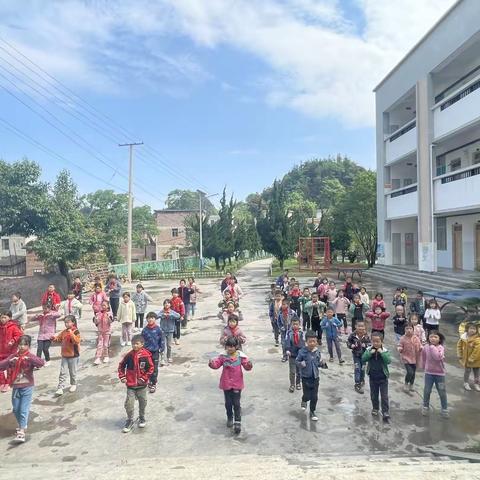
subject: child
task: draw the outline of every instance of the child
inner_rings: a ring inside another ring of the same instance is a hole
[[[174,333],[180,321],[180,314],[171,309],[171,304],[169,299],[165,299],[163,303],[163,310],[159,311],[156,317],[160,319],[160,326],[162,330],[165,337],[167,360],[169,364],[173,362],[172,357],[172,344]],[[165,357],[165,349],[161,353],[160,365],[163,366],[166,364]]]
[[[407,319],[405,313],[405,307],[402,305],[397,305],[395,308],[395,314],[392,318],[394,325],[394,330],[397,344],[402,336],[405,334],[405,327],[407,323]]]
[[[81,314],[83,306],[82,302],[76,299],[73,291],[72,290],[67,293],[67,299],[61,302],[60,306],[59,311],[63,316],[72,315],[76,318],[77,322],[81,318]]]
[[[354,297],[358,292],[358,291],[354,286],[352,282],[352,278],[350,277],[346,277],[346,281],[343,287],[344,293],[345,291],[345,295],[352,303],[354,299]]]
[[[96,357],[94,361],[94,365],[99,365],[103,359],[104,364],[109,362],[109,348],[111,337],[111,327],[113,320],[110,309],[110,305],[108,300],[105,300],[102,304],[102,310],[95,315],[94,322],[97,328],[97,344]]]
[[[381,293],[376,293],[374,300],[372,301],[371,310],[374,311],[378,305],[384,312],[386,310],[386,306],[385,302],[383,298],[383,294]]]
[[[327,302],[328,278],[323,278],[321,283],[317,289],[317,292],[319,300],[326,304]]]
[[[16,351],[19,340],[23,333],[20,327],[11,318],[11,312],[2,312],[0,315],[0,361],[7,358]],[[5,393],[9,391],[9,385],[5,374],[2,370],[0,373],[0,392]]]
[[[170,303],[172,309],[179,314],[179,320],[177,320],[175,326],[175,330],[173,336],[175,343],[175,345],[179,345],[179,341],[181,336],[181,324],[184,318],[185,314],[185,308],[184,304],[182,300],[179,296],[178,291],[175,287],[171,291],[172,297]]]
[[[457,355],[461,364],[464,368],[464,389],[471,392],[471,387],[469,383],[470,374],[473,372],[474,380],[474,391],[480,391],[480,337],[478,333],[478,326],[472,322],[466,325],[466,332],[462,335],[457,344]]]
[[[76,299],[81,302],[82,300],[83,285],[81,281],[80,277],[76,276],[72,285],[72,290]]]
[[[393,306],[396,307],[397,305],[404,306],[405,306],[405,297],[403,296],[400,288],[397,288],[394,294],[392,302]]]
[[[45,361],[30,353],[31,337],[27,335],[22,335],[18,342],[18,349],[6,358],[0,361],[0,371],[7,370],[7,376],[9,384],[13,388],[12,397],[12,402],[13,412],[16,418],[18,426],[14,440],[16,443],[24,443],[30,409],[34,387],[34,380],[33,371],[43,366]]]
[[[293,288],[289,290],[290,305],[291,309],[295,311],[298,317],[301,313],[300,301],[299,300],[302,295],[298,282],[294,283]]]
[[[300,349],[304,347],[305,343],[303,337],[303,333],[300,328],[300,319],[292,319],[291,329],[287,333],[285,341],[287,354],[289,363],[289,377],[290,383],[289,392],[293,393],[295,389],[300,390],[301,388],[301,380],[299,367],[296,363],[296,358]]]
[[[147,315],[147,324],[142,331],[142,336],[144,339],[144,348],[150,352],[154,366],[154,370],[149,380],[148,387],[150,393],[155,393],[156,389],[158,374],[158,368],[160,355],[164,352],[165,345],[164,344],[164,336],[161,328],[157,324],[157,315],[153,312],[149,312]]]
[[[21,292],[17,292],[12,295],[11,300],[10,311],[12,314],[12,318],[22,330],[23,330],[27,323],[28,323],[27,310],[25,302],[21,298]]]
[[[189,314],[193,320],[195,314],[197,299],[197,295],[201,293],[200,289],[196,285],[194,277],[189,277],[188,280],[188,286],[193,293],[190,294],[190,310]]]
[[[230,291],[233,300],[238,302],[241,297],[243,296],[243,292],[242,290],[234,278],[230,278],[229,282],[227,287],[223,293],[225,293],[226,290]]]
[[[48,307],[48,310],[58,310],[61,302],[61,298],[59,294],[55,290],[55,284],[49,284],[47,290],[42,297],[41,301],[41,305]]]
[[[360,289],[359,295],[362,303],[369,306],[370,305],[370,301],[369,296],[367,292],[365,287],[362,286]]]
[[[328,368],[325,362],[321,360],[321,354],[318,346],[317,333],[309,330],[306,334],[305,346],[300,349],[296,358],[296,365],[299,367],[302,381],[303,392],[301,404],[302,410],[306,411],[308,402],[310,402],[310,419],[315,422],[319,420],[316,414],[316,407],[318,399],[319,377],[319,368]]]
[[[420,321],[419,315],[415,313],[412,313],[409,318],[409,321],[412,325],[414,329],[414,335],[418,337],[423,346],[426,342],[426,336],[425,331]]]
[[[425,312],[424,317],[424,327],[427,333],[427,338],[432,330],[438,331],[439,327],[439,322],[441,318],[441,313],[436,300],[429,300],[428,307]]]
[[[422,345],[418,337],[414,335],[414,326],[410,323],[405,326],[405,334],[400,338],[398,348],[402,362],[403,362],[406,370],[404,389],[405,392],[414,391],[413,385],[415,380],[416,369],[420,353],[422,349]]]
[[[105,287],[105,292],[108,294],[112,313],[114,321],[116,321],[120,302],[120,296],[122,287],[115,273],[113,273],[108,276],[108,281]]]
[[[309,313],[306,310],[306,305],[311,299],[310,289],[306,286],[303,290],[303,293],[299,300],[301,308],[302,316],[302,322],[303,330],[305,331],[311,329]]]
[[[282,300],[283,296],[281,291],[277,290],[275,294],[275,298],[273,302],[269,305],[269,316],[271,323],[274,336],[275,347],[279,347],[279,337],[280,331],[277,322],[278,318],[282,305]]]
[[[187,287],[185,279],[181,279],[180,284],[178,288],[178,293],[183,302],[185,307],[185,311],[184,318],[182,322],[182,327],[186,328],[188,321],[188,314],[190,310],[190,297],[192,293],[194,293],[193,289]]]
[[[404,300],[405,304],[406,305],[408,301],[408,291],[407,287],[401,287],[401,296]]]
[[[383,419],[387,423],[390,417],[389,412],[388,383],[389,371],[388,366],[391,361],[390,353],[383,345],[383,339],[380,333],[374,332],[371,337],[372,345],[366,350],[362,356],[362,361],[367,364],[367,375],[369,376],[370,388],[370,393],[372,405],[372,416],[378,416],[379,412],[379,395],[381,398],[381,407]]]
[[[132,325],[136,318],[136,310],[134,302],[131,300],[130,293],[126,292],[122,295],[123,300],[120,304],[118,308],[117,320],[121,323],[122,327],[122,335],[121,346],[131,345],[132,331]]]
[[[317,333],[318,344],[321,345],[322,341],[323,332],[320,325],[322,319],[325,311],[326,305],[325,303],[320,301],[317,293],[313,293],[311,301],[306,304],[305,308],[310,318],[312,330]]]
[[[386,319],[390,318],[390,313],[382,310],[381,306],[376,306],[374,312],[370,311],[366,314],[369,319],[371,319],[371,331],[373,336],[373,333],[379,333],[384,339],[385,331],[385,325]]]
[[[410,304],[410,312],[414,313],[418,315],[422,323],[423,323],[424,316],[426,308],[426,301],[421,290],[420,290],[418,291],[417,292],[416,297]]]
[[[61,343],[61,365],[58,388],[55,393],[58,396],[63,395],[66,386],[67,370],[70,378],[70,392],[75,392],[77,388],[76,378],[79,361],[80,347],[80,333],[77,328],[75,316],[71,315],[67,315],[64,320],[65,328],[59,335],[52,337],[52,341],[55,342]]]
[[[135,327],[138,331],[138,329],[142,330],[144,326],[144,316],[148,305],[148,301],[152,301],[152,299],[145,291],[142,284],[137,284],[136,288],[136,292],[132,295],[132,300],[135,305],[136,312]]]
[[[232,298],[231,293],[227,290],[226,290],[223,295],[223,300],[219,302],[218,306],[221,310],[218,315],[218,318],[223,319],[224,314],[227,309],[229,303],[233,303],[235,307],[236,310],[239,306],[238,302],[234,302]]]
[[[334,312],[338,319],[342,321],[344,329],[344,332],[346,335],[348,326],[347,319],[347,314],[350,304],[350,300],[344,296],[344,290],[340,289],[338,292],[337,298],[334,299],[331,306],[334,308]]]
[[[290,328],[291,323],[294,318],[298,318],[296,312],[289,307],[289,301],[285,297],[282,301],[281,309],[278,315],[277,321],[277,325],[280,332],[281,337],[282,349],[282,362],[286,362],[288,359],[286,352],[285,340],[287,332]]]
[[[94,293],[90,297],[89,302],[92,306],[94,314],[93,320],[95,323],[95,315],[102,310],[102,305],[105,301],[109,301],[107,294],[103,291],[102,286],[99,282],[94,285]]]
[[[224,392],[226,413],[227,415],[227,428],[234,427],[234,433],[238,435],[241,431],[241,393],[244,387],[243,374],[242,368],[249,372],[253,368],[252,364],[244,353],[238,350],[239,346],[238,339],[234,337],[231,337],[226,340],[225,345],[226,354],[223,354],[209,361],[209,367],[213,369],[223,368],[219,386]]]
[[[120,362],[118,368],[118,376],[121,382],[126,384],[127,390],[125,405],[127,419],[123,428],[123,433],[128,433],[134,428],[134,419],[135,399],[139,404],[139,428],[144,428],[146,425],[145,413],[147,402],[147,385],[150,378],[154,371],[154,364],[150,352],[144,348],[145,340],[141,335],[135,335],[132,339],[132,350],[127,353]]]
[[[225,346],[227,338],[234,337],[238,340],[239,349],[241,349],[242,345],[246,343],[246,337],[238,326],[238,316],[234,314],[230,314],[228,318],[228,322],[222,333],[220,337],[219,343],[223,346]]]
[[[46,304],[43,308],[43,314],[37,315],[33,320],[39,322],[39,332],[37,338],[37,355],[40,359],[43,351],[45,359],[45,366],[50,365],[50,358],[49,349],[51,345],[51,338],[56,334],[56,324],[57,320],[60,316],[59,312],[49,310]]]
[[[270,290],[266,296],[266,302],[270,305],[274,300],[277,287],[276,283],[271,283],[270,286]]]
[[[363,303],[362,302],[360,296],[356,293],[353,298],[353,302],[350,306],[349,309],[352,316],[351,321],[351,328],[353,332],[355,329],[355,325],[357,321],[364,321],[364,315],[367,311],[369,306]]]
[[[364,393],[365,364],[362,359],[363,354],[371,344],[370,339],[366,332],[365,322],[357,322],[355,331],[350,334],[347,340],[347,346],[352,352],[352,356],[354,364],[354,388],[357,393],[362,394]]]
[[[327,305],[331,306],[333,305],[333,301],[337,298],[338,293],[336,288],[335,286],[335,282],[331,281],[330,281],[327,288],[325,293],[326,297],[326,301]]]
[[[336,351],[340,364],[346,363],[342,358],[340,343],[338,338],[340,327],[342,326],[342,322],[334,316],[334,311],[330,306],[326,311],[326,316],[322,320],[320,325],[326,336],[327,342],[327,347],[329,355],[329,361],[332,362],[334,361],[333,352],[333,343],[335,346]]]
[[[435,385],[441,401],[441,416],[445,418],[449,417],[447,396],[445,384],[445,364],[444,366],[445,355],[444,344],[445,338],[442,334],[435,330],[430,330],[428,336],[428,343],[422,348],[422,361],[425,373],[424,378],[424,388],[422,414],[427,417],[429,413],[430,397],[433,385]]]

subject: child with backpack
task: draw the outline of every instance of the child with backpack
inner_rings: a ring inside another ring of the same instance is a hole
[[[286,346],[286,352],[289,363],[289,377],[290,383],[289,392],[293,393],[295,389],[300,390],[301,388],[301,380],[299,367],[296,363],[296,358],[300,349],[304,347],[305,345],[303,334],[300,327],[300,320],[296,318],[292,320],[291,328],[287,333],[285,342]]]
[[[280,332],[281,337],[282,349],[282,362],[286,362],[288,359],[286,352],[285,340],[287,332],[290,328],[291,323],[293,319],[298,318],[296,312],[289,307],[289,301],[285,297],[282,301],[282,305],[277,319],[277,325]]]
[[[141,334],[144,339],[144,348],[150,352],[154,366],[154,369],[150,377],[148,384],[149,393],[155,393],[156,389],[158,374],[158,368],[160,356],[164,350],[165,346],[164,341],[164,335],[159,325],[157,325],[157,316],[154,311],[147,314],[147,324],[143,329]]]
[[[138,331],[144,329],[144,317],[148,307],[148,302],[153,300],[152,299],[149,294],[144,290],[143,285],[139,283],[137,284],[135,293],[132,296],[132,300],[135,305],[136,315],[135,324],[135,328]]]

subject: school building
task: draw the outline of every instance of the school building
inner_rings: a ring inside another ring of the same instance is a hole
[[[460,0],[437,22],[375,89],[376,107],[377,186],[379,263],[386,265],[410,265],[426,272],[436,272],[440,267],[461,270],[480,270],[480,2],[476,0]]]

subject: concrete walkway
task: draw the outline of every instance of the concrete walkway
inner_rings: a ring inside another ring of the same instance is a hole
[[[280,361],[280,349],[274,347],[265,300],[269,262],[264,260],[247,265],[237,277],[247,296],[241,301],[245,319],[241,326],[248,339],[246,351],[254,363],[253,371],[245,373],[246,387],[242,397],[244,431],[236,438],[226,429],[222,393],[218,388],[219,372],[207,368],[208,359],[221,351],[217,343],[221,327],[216,315],[220,295],[218,281],[200,280],[201,291],[197,318],[191,322],[181,343],[174,351],[174,365],[160,369],[158,393],[148,396],[147,427],[123,434],[125,387],[117,381],[116,369],[121,353],[117,330],[113,343],[112,364],[94,367],[95,335],[88,307],[79,326],[83,337],[78,391],[59,398],[54,397],[59,367],[57,346],[54,350],[54,360],[50,366],[37,372],[37,385],[32,409],[28,440],[24,445],[16,446],[9,443],[15,426],[8,395],[0,395],[0,450],[2,454],[0,478],[10,478],[5,470],[10,465],[37,465],[26,472],[30,479],[33,472],[42,472],[42,464],[49,471],[62,465],[70,472],[85,472],[77,478],[93,478],[86,474],[100,461],[98,468],[110,470],[111,465],[142,464],[147,472],[159,458],[164,467],[169,457],[178,468],[178,478],[194,478],[180,474],[182,460],[193,468],[198,457],[221,456],[225,454],[273,456],[279,466],[278,456],[311,457],[319,459],[332,455],[365,457],[377,453],[416,455],[416,446],[437,445],[447,448],[462,448],[478,439],[480,430],[479,413],[480,394],[462,392],[460,380],[460,368],[452,368],[447,382],[452,419],[443,421],[438,414],[439,404],[437,395],[432,395],[434,408],[429,418],[420,415],[422,374],[418,379],[416,393],[402,393],[403,365],[394,360],[390,389],[392,422],[389,426],[371,417],[369,396],[353,392],[352,364],[348,349],[342,344],[347,363],[342,366],[335,362],[322,372],[318,407],[319,423],[312,423],[300,408],[300,392],[288,393],[288,367]],[[154,296],[153,310],[158,308],[172,286],[172,282],[145,282],[146,290]],[[206,471],[208,461],[203,459],[202,468]],[[274,478],[294,478],[290,476],[278,476]],[[236,470],[233,465],[228,475]]]

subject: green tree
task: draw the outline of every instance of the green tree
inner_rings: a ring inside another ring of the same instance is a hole
[[[169,192],[166,202],[167,210],[199,210],[199,193],[191,190],[186,190],[176,189]],[[202,197],[202,209],[208,214],[212,214],[216,213],[215,207],[208,198]]]
[[[70,268],[78,266],[81,260],[86,254],[95,250],[96,244],[94,231],[87,226],[86,220],[81,211],[81,201],[78,195],[77,188],[68,171],[62,170],[59,174],[48,199],[48,213],[45,227],[37,229],[36,234],[38,238],[33,243],[33,249],[39,258],[50,267],[57,267],[61,274],[67,278],[67,283],[71,282],[68,274]]]

